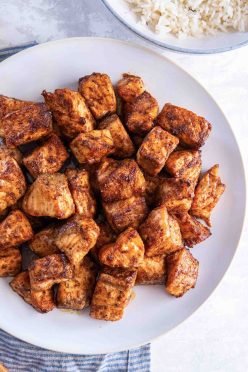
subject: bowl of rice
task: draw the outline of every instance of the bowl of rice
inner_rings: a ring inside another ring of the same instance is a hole
[[[179,52],[201,54],[206,54],[222,52],[232,50],[248,44],[248,0],[102,0],[103,2],[112,13],[116,17],[124,24],[135,33],[158,46]]]

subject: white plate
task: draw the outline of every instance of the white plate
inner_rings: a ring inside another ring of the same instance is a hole
[[[227,33],[221,33],[211,36],[205,36],[200,38],[190,37],[180,39],[170,34],[163,36],[156,34],[146,26],[141,24],[133,13],[129,8],[127,2],[124,0],[102,0],[103,2],[113,15],[119,19],[123,24],[140,36],[153,43],[161,47],[184,53],[205,54],[217,53],[232,50],[244,46],[248,44],[248,32],[241,33],[237,32]]]
[[[96,38],[73,38],[43,44],[24,51],[1,63],[0,68],[0,93],[24,99],[41,99],[40,94],[43,89],[52,90],[59,87],[77,87],[78,78],[94,71],[104,72],[110,75],[115,84],[123,72],[130,72],[142,76],[149,90],[159,100],[160,106],[169,101],[189,108],[206,117],[213,125],[213,131],[203,150],[203,164],[205,170],[216,163],[220,163],[220,174],[227,188],[213,215],[212,237],[192,250],[193,254],[200,262],[200,273],[196,288],[190,291],[180,300],[166,294],[163,286],[139,287],[135,288],[136,298],[126,309],[124,319],[118,322],[110,322],[98,321],[90,318],[87,310],[82,313],[73,313],[57,310],[44,315],[37,313],[9,288],[7,279],[0,279],[0,327],[16,337],[42,347],[63,352],[91,354],[113,352],[135,347],[148,342],[172,329],[192,314],[210,295],[223,277],[236,251],[241,232],[245,210],[245,183],[244,172],[239,150],[229,124],[218,106],[201,85],[171,61],[152,51],[143,47],[115,40]]]

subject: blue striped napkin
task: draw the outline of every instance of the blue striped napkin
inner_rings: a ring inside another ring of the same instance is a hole
[[[58,353],[39,348],[19,340],[11,336],[0,329],[0,372],[1,370],[1,364],[5,366],[11,372],[79,372],[83,371],[88,372],[150,372],[150,346],[149,344],[136,349],[116,353],[101,355],[79,355]],[[4,59],[22,50],[37,44],[35,41],[18,47],[7,48],[0,51],[0,62]]]
[[[15,338],[0,330],[0,365],[1,363],[12,372],[79,372],[83,371],[92,372],[98,371],[103,372],[150,372],[150,345],[146,345],[142,347],[123,352],[101,355],[82,355],[64,354],[50,351],[30,345]]]

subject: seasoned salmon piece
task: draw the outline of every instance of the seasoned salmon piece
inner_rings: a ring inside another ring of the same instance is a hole
[[[158,114],[159,108],[158,104],[155,98],[151,96],[152,95],[145,90],[142,94],[137,97],[129,104],[125,106],[126,111],[125,114],[126,121],[125,123],[128,128],[130,132],[143,136],[149,132],[154,126],[154,121]]]
[[[66,88],[62,89],[57,89],[52,93],[44,90],[42,93],[43,96],[47,105],[51,111],[54,119],[60,130],[66,138],[72,139],[76,137],[79,133],[86,132],[93,130],[95,125],[95,121],[89,109],[86,104],[85,99],[77,92]]]
[[[183,179],[192,181],[192,183],[197,184],[201,169],[202,162],[201,161],[201,154],[199,150],[179,150],[181,151],[176,151],[171,154],[167,160],[165,166],[167,171],[174,177],[182,178]]]
[[[209,228],[200,223],[197,219],[187,213],[183,213],[176,216],[178,221],[183,239],[185,243],[188,247],[192,247],[195,245],[200,243],[212,235],[209,229]]]
[[[54,300],[54,294],[52,288],[48,289],[40,291],[35,291],[31,289],[31,305],[38,311],[42,313],[46,313],[53,310],[56,306]]]
[[[181,145],[190,148],[197,149],[202,146],[203,146],[209,135],[211,130],[211,124],[204,118],[199,116],[191,111],[181,107],[166,103],[157,118],[157,124],[172,134],[178,137]]]
[[[147,218],[139,228],[139,232],[143,241],[145,245],[145,252],[146,256],[150,257],[158,255],[164,255],[179,249],[183,247],[183,243],[179,227],[176,221],[170,219],[170,217],[165,206],[161,206],[152,210]]]
[[[60,227],[58,233],[55,243],[60,250],[65,253],[71,263],[75,266],[79,266],[87,253],[95,246],[99,233],[99,228],[93,219],[88,218],[78,215],[76,215]]]
[[[119,118],[116,114],[112,114],[112,115],[107,117],[101,121],[98,127],[98,129],[108,129],[110,132],[113,139],[114,146],[114,150],[113,155],[114,155],[119,158],[126,158],[130,157],[134,154],[135,150],[135,148],[126,130],[121,122]]]
[[[132,293],[132,289],[135,283],[137,273],[136,271],[124,270],[109,268],[103,268],[102,272],[101,272],[96,285],[92,299],[91,305],[90,316],[97,319],[103,320],[116,321],[121,319],[123,315],[125,308],[128,304]]]
[[[41,291],[49,289],[54,285],[67,280],[73,278],[74,274],[73,268],[68,261],[65,255],[61,254],[53,254],[36,260],[31,263],[28,269],[29,273],[31,288],[34,291]]]
[[[195,287],[198,275],[199,263],[186,248],[182,249],[172,253],[166,257],[166,272],[167,278],[165,287],[167,292],[176,297],[180,297],[184,295],[188,290]]]
[[[136,98],[142,94],[145,90],[144,84],[141,78],[137,76],[126,73],[124,75],[123,73],[123,78],[118,81],[117,86],[117,91],[119,96],[126,102],[131,102]]]
[[[80,93],[85,99],[88,106],[96,119],[100,119],[109,114],[115,113],[117,108],[116,99],[114,89],[109,76],[105,74],[97,73],[93,73],[90,75],[88,75],[79,79],[79,84],[78,89]]]
[[[0,95],[0,136],[3,137],[4,137],[4,132],[2,118],[6,116],[6,115],[23,108],[31,105],[34,102],[25,101],[2,95]]]
[[[1,155],[0,151],[0,213],[2,212],[7,208],[14,205],[24,194],[26,190],[26,183],[25,178],[21,169],[15,159],[7,155]]]
[[[18,274],[14,277],[10,283],[11,288],[29,304],[31,304],[31,291],[29,275],[28,271],[25,271]]]
[[[100,166],[97,171],[97,178],[99,187],[101,192],[102,200],[105,202],[112,202],[122,200],[129,198],[133,196],[141,196],[145,194],[146,183],[143,175],[138,165],[134,160],[130,159],[119,160],[121,161],[110,159],[105,159]]]
[[[31,290],[29,274],[27,270],[17,275],[10,283],[11,288],[19,295],[29,304],[33,306],[36,310],[42,313],[45,313],[54,309],[55,305],[53,298],[53,293],[52,288],[47,290],[39,291],[35,291]]]
[[[161,171],[164,166],[167,159],[172,151],[177,147],[179,140],[168,132],[157,126],[148,133],[141,145],[137,153],[137,161],[140,166],[151,176],[155,176]]]
[[[100,162],[102,159],[110,154],[114,152],[114,144],[113,139],[109,130],[107,129],[100,130],[94,130],[90,132],[86,133],[81,133],[70,143],[70,147],[74,155],[80,164],[92,164]]]
[[[89,178],[89,174],[86,170],[82,169],[78,169],[68,168],[65,172],[68,182],[69,188],[73,198],[76,210],[76,213],[83,215],[84,217],[93,218],[96,212],[96,202],[92,193]]]
[[[12,247],[17,246],[29,240],[33,237],[33,233],[32,228],[28,220],[24,214],[19,210],[13,210],[0,224],[0,249],[3,248]]]
[[[191,208],[190,213],[194,216],[200,218],[205,221],[208,226],[211,226],[210,216],[213,209],[215,207],[224,191],[225,191],[225,185],[221,181],[220,177],[218,175],[219,165],[215,165],[207,171],[202,178],[197,186],[195,190],[195,194]]]
[[[81,265],[75,268],[74,278],[66,281],[59,284],[57,294],[57,307],[62,308],[76,310],[81,310],[88,306],[89,306],[93,293],[95,285],[97,274],[97,267],[94,263],[89,257],[85,257]]]
[[[166,272],[165,263],[165,258],[164,254],[159,256],[147,257],[145,256],[144,260],[143,260],[138,268],[136,282],[135,284],[147,285],[164,284],[165,282],[165,276]]]
[[[60,170],[66,160],[68,159],[69,155],[63,143],[60,139],[56,134],[52,134],[41,146],[37,147],[34,151],[23,158],[23,163],[26,167],[31,175],[35,178],[39,175],[47,173],[47,174],[51,174],[55,173]]]
[[[2,122],[4,130],[4,136],[8,147],[16,147],[42,138],[48,135],[52,132],[52,118],[51,114],[48,110],[46,105],[42,103],[38,103],[23,108],[9,114],[2,119]]]
[[[145,218],[148,212],[148,210],[145,199],[144,197],[132,197],[130,198],[110,203],[103,203],[103,206],[107,220],[110,225],[115,232],[120,232],[130,227],[137,229],[140,224]]]
[[[180,226],[175,216],[169,214],[168,219],[170,231],[170,252],[175,251],[180,248],[183,248],[184,244],[184,243],[182,235],[180,228]]]
[[[102,246],[98,254],[99,259],[102,264],[111,267],[117,267],[125,269],[136,269],[140,265],[144,258],[144,245],[142,240],[140,236],[137,231],[130,227],[126,230],[120,234],[115,242]]]
[[[19,273],[21,269],[22,257],[19,249],[12,247],[9,247],[5,248],[0,248],[0,277],[3,277],[14,276]]]
[[[164,179],[158,189],[158,205],[166,205],[168,212],[173,213],[180,213],[187,212],[190,208],[193,200],[194,194],[194,184],[190,181],[179,178],[167,178],[169,179]]]
[[[75,208],[73,200],[69,189],[67,180],[65,174],[56,173],[54,174],[44,174],[37,177],[37,178],[29,188],[27,192],[24,197],[22,205],[24,211],[32,216],[46,216],[61,219],[65,219],[71,216],[75,212]]]
[[[49,226],[34,235],[34,236],[29,243],[29,246],[32,251],[36,254],[41,257],[43,257],[54,254],[55,253],[59,253],[59,250],[55,243],[57,236],[58,232],[58,228],[53,225],[54,226]]]

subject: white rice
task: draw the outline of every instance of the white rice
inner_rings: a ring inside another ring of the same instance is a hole
[[[135,13],[142,24],[146,25],[156,33],[161,35],[170,33],[179,37],[194,36],[198,36],[214,34],[218,32],[229,32],[236,31],[243,32],[248,31],[248,0],[125,0],[129,5],[131,10]]]

